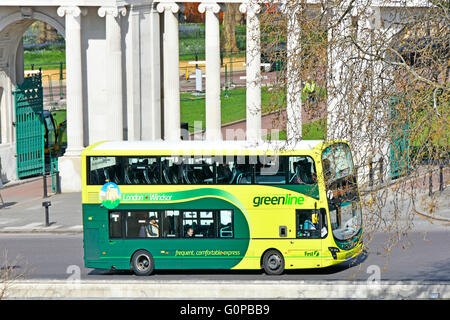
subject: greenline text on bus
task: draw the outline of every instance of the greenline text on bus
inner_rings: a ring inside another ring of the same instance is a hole
[[[304,201],[304,197],[302,196],[293,196],[290,194],[284,194],[286,195],[274,196],[255,196],[253,199],[253,205],[254,207],[258,207],[261,205],[290,205],[295,204],[302,205]]]

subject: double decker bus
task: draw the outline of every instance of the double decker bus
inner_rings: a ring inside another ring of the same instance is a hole
[[[137,275],[149,275],[156,269],[262,269],[269,275],[281,274],[287,269],[318,268],[337,264],[355,257],[362,252],[362,217],[356,176],[349,146],[344,142],[303,141],[290,148],[271,142],[260,143],[256,146],[244,141],[223,141],[216,143],[201,141],[168,142],[164,141],[98,142],[82,152],[82,200],[85,266],[89,268],[131,270]]]

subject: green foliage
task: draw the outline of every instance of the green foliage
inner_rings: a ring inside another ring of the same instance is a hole
[[[66,58],[64,49],[43,49],[45,50],[24,51],[24,60],[25,70],[31,70],[31,65],[34,64],[36,69],[40,67],[44,70],[53,69],[58,69],[61,61],[65,63],[65,58]]]
[[[302,140],[326,140],[326,133],[327,119],[326,118],[302,124]],[[286,130],[282,130],[277,133],[273,133],[263,138],[270,140],[274,139],[283,140],[287,140]]]

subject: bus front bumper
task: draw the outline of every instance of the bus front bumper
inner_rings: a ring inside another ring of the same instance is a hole
[[[364,247],[363,243],[360,243],[353,248],[349,250],[342,250],[334,247],[330,247],[329,250],[331,254],[331,259],[328,260],[328,263],[325,262],[324,265],[334,265],[349,261],[354,259],[357,258],[362,255],[364,251]]]

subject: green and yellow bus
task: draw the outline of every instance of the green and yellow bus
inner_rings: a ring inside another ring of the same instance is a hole
[[[312,140],[299,142],[295,147],[287,147],[281,143],[267,142],[254,145],[244,141],[223,141],[219,143],[200,141],[168,142],[164,141],[100,142],[87,147],[82,154],[82,200],[85,266],[89,268],[131,270],[137,275],[149,275],[156,269],[262,269],[268,274],[281,274],[286,269],[317,268],[338,264],[362,254],[362,218],[357,180],[349,146],[344,142],[326,143]]]

